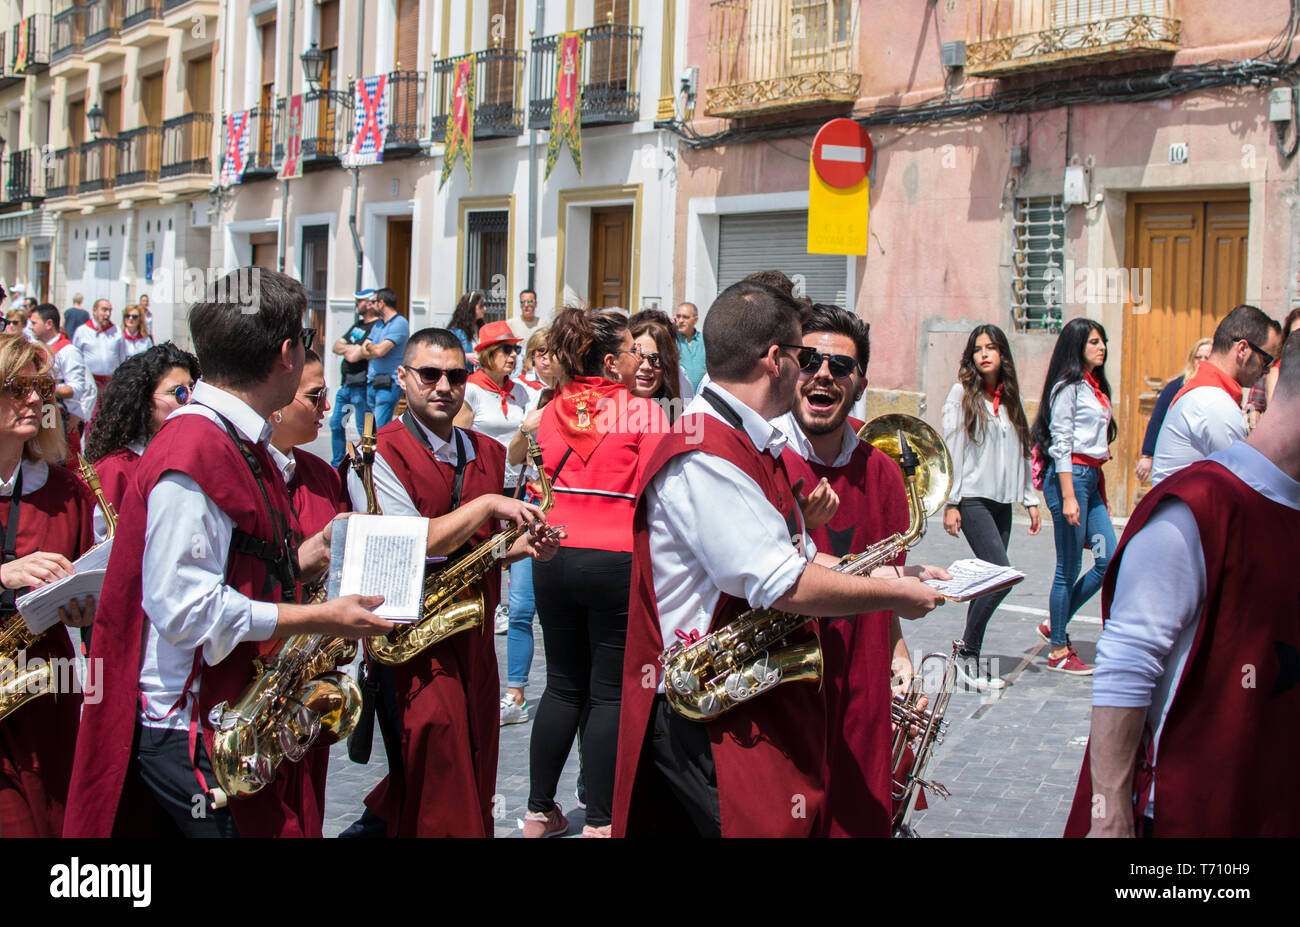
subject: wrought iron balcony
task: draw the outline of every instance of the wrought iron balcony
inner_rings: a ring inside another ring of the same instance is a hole
[[[1058,68],[1119,58],[1176,52],[1180,46],[1181,22],[1175,18],[1172,0],[981,0],[974,23],[976,35],[967,45],[967,73],[978,76],[995,77],[1037,69]]]
[[[213,116],[206,113],[191,113],[164,121],[162,129],[162,159],[159,172],[160,180],[191,174],[211,175],[212,171],[212,136]]]
[[[22,75],[13,73],[11,65],[6,54],[6,43],[7,35],[2,31],[0,31],[0,89],[11,86],[24,79]]]
[[[10,153],[0,164],[4,171],[3,181],[0,185],[0,194],[6,204],[20,204],[26,201],[43,198],[45,191],[45,181],[44,172],[40,170],[39,152],[33,152],[30,148]]]
[[[151,21],[161,21],[162,7],[162,0],[126,0],[122,18],[121,29],[125,31]]]
[[[583,30],[579,80],[581,88],[581,125],[596,125],[635,122],[640,112],[640,96],[636,82],[642,31],[640,27],[617,24],[606,24]],[[533,39],[532,48],[529,127],[539,129],[550,129],[552,104],[556,84],[560,35],[551,35]]]
[[[75,195],[80,179],[80,167],[81,149],[77,147],[68,147],[53,153],[46,169],[46,190],[48,198],[55,198]]]
[[[159,179],[162,156],[162,129],[158,127],[140,127],[121,133],[117,139],[119,146],[116,183],[119,187],[140,183],[156,183]]]
[[[122,24],[122,0],[91,0],[86,7],[86,33],[84,47],[87,51],[94,47],[120,35]]]
[[[86,9],[82,7],[72,7],[55,14],[53,21],[54,32],[51,56],[52,63],[82,52],[85,40],[85,19]]]
[[[346,149],[348,137],[352,127],[352,97],[347,92],[321,89],[308,91],[303,96],[301,157],[304,171],[336,165]],[[288,128],[286,98],[280,98],[277,102],[274,158],[277,165],[283,164]]]
[[[422,71],[400,70],[389,73],[386,83],[387,118],[387,131],[385,143],[385,154],[412,154],[420,150],[422,133],[426,124],[422,117],[425,85],[427,74]]]
[[[493,138],[519,136],[523,131],[523,113],[522,106],[524,53],[511,49],[492,48],[475,53],[474,73],[475,104],[473,116],[474,138]],[[448,134],[456,67],[470,56],[436,60],[433,66],[434,95],[432,127],[432,137],[435,142],[445,141]]]
[[[51,25],[51,16],[47,13],[37,13],[19,21],[12,27],[10,41],[12,45],[11,60],[13,73],[18,74],[36,73],[45,70],[50,65],[52,44]]]
[[[117,138],[101,138],[82,144],[82,150],[78,193],[85,194],[111,189],[116,182],[119,145]]]
[[[856,61],[858,4],[847,0],[714,0],[710,5],[707,70],[703,109],[710,116],[737,118],[817,105],[852,104],[858,96],[862,77]]]
[[[247,164],[243,177],[244,182],[263,179],[275,176],[278,159],[276,148],[276,113],[271,111],[263,112],[261,107],[252,107],[243,131],[247,144]],[[230,115],[223,118],[220,142],[222,148],[218,162],[223,165],[226,155],[225,148]]]

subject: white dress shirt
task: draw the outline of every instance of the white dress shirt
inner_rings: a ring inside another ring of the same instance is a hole
[[[111,376],[118,366],[126,357],[125,341],[119,328],[111,323],[107,329],[102,331],[96,328],[92,320],[79,327],[72,337],[73,344],[82,354],[85,363],[92,375],[102,377]]]
[[[147,335],[142,335],[134,339],[126,336],[123,332],[123,359],[145,352],[154,346],[152,338]]]
[[[27,496],[43,487],[48,480],[49,468],[47,463],[43,460],[28,460],[24,457],[7,479],[0,480],[0,497],[8,498],[12,496],[15,483],[20,469],[23,477],[22,496]]]
[[[788,444],[804,459],[819,465],[840,468],[847,465],[852,455],[861,442],[856,433],[845,423],[841,429],[841,443],[835,459],[829,462],[821,460],[814,448],[812,442],[799,425],[795,413],[791,411],[773,420],[772,424],[779,430],[786,439]],[[813,487],[805,486],[803,491],[810,492]]]
[[[1157,759],[1160,735],[1200,621],[1205,603],[1207,578],[1199,529],[1188,505],[1175,497],[1161,502],[1145,525],[1130,539],[1120,561],[1114,596],[1108,619],[1098,642],[1092,701],[1094,707],[1147,708],[1147,725],[1154,733],[1154,748]],[[1210,456],[1265,498],[1300,511],[1300,483],[1290,478],[1259,452],[1242,441]],[[1146,812],[1150,816],[1155,804],[1152,800]]]
[[[180,702],[197,651],[209,667],[223,661],[241,642],[270,640],[278,622],[278,605],[252,600],[225,583],[225,569],[235,522],[204,494],[194,479],[178,471],[167,471],[149,493],[142,570],[142,605],[149,622],[139,678],[142,701],[141,720],[145,726],[187,730],[191,706],[170,710]],[[168,416],[201,415],[220,425],[213,408],[226,417],[245,440],[268,446],[272,426],[242,400],[201,380],[195,387],[192,401]],[[197,678],[188,695],[197,698]]]
[[[678,640],[676,631],[706,633],[722,592],[744,599],[753,607],[769,607],[792,587],[817,552],[796,505],[801,544],[796,547],[784,518],[769,502],[757,483],[735,465],[714,455],[689,451],[668,462],[644,489],[653,577],[663,642],[668,647]],[[779,459],[787,440],[780,430],[715,383],[709,388],[740,416],[744,431],[754,447]],[[701,395],[685,408],[684,415],[697,413],[723,418]],[[661,672],[658,691],[664,691]]]
[[[1153,485],[1188,465],[1244,439],[1247,435],[1245,416],[1241,408],[1224,389],[1218,386],[1198,386],[1186,392],[1170,406],[1158,435],[1151,476]]]
[[[1057,471],[1070,469],[1072,454],[1080,454],[1099,459],[1108,459],[1110,455],[1107,434],[1112,411],[1099,401],[1092,387],[1083,380],[1067,386],[1058,383],[1051,395],[1050,455],[1055,462]]]
[[[472,382],[466,384],[464,403],[474,411],[473,430],[484,434],[506,447],[523,421],[527,411],[533,404],[540,392],[533,394],[519,381],[512,379],[512,388],[507,401],[507,411],[503,415],[501,396]],[[517,485],[520,467],[513,467],[506,463],[504,486],[511,489]]]
[[[963,409],[965,390],[961,384],[955,384],[948,395],[942,413],[943,438],[953,461],[953,478],[947,504],[956,505],[964,498],[982,498],[1001,503],[1021,502],[1026,508],[1039,505],[1039,498],[1033,487],[1031,457],[1026,454],[1004,403],[999,403],[996,417],[992,413],[992,400],[986,395],[982,397],[989,415],[979,442],[970,441],[965,425]]]
[[[107,523],[100,507],[97,503],[92,510],[92,528],[95,545],[101,543],[107,539]],[[142,442],[132,442],[125,446],[138,456],[143,456],[146,445]]]
[[[76,417],[85,422],[89,420],[94,411],[97,400],[97,385],[84,363],[81,352],[72,344],[67,344],[53,355],[51,373],[57,381],[72,388],[73,396],[63,401],[68,414]],[[52,348],[58,337],[44,343],[47,348]]]
[[[372,473],[372,479],[376,500],[383,514],[429,517],[426,513],[420,512],[411,498],[405,487],[381,452],[376,452]],[[446,442],[430,430],[412,414],[412,418],[428,440],[437,461],[455,467],[457,460],[456,443],[454,438]],[[360,478],[354,469],[348,471],[348,489],[353,510],[364,513],[367,507],[365,495]],[[474,448],[467,434],[461,429],[455,428],[461,432],[466,458],[466,466],[475,459]]]

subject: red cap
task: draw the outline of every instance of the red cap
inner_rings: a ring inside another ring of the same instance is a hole
[[[475,353],[480,353],[492,345],[508,343],[518,344],[523,340],[515,336],[511,330],[508,322],[503,320],[485,324],[479,331],[479,341],[474,348]]]

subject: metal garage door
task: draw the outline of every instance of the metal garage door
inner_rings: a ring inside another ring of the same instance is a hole
[[[803,275],[803,293],[814,301],[844,306],[846,299],[846,260],[843,256],[807,254],[807,211],[776,212],[728,214],[720,215],[718,286],[719,292],[755,271],[777,269],[799,282],[796,275]]]

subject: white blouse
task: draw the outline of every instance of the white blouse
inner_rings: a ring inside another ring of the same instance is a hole
[[[516,431],[522,423],[527,410],[533,403],[526,386],[516,380],[512,380],[513,387],[507,401],[507,411],[503,414],[501,396],[470,382],[465,387],[465,404],[474,410],[472,429],[490,437],[507,447]],[[507,462],[505,476],[505,487],[516,487],[520,468],[510,466]]]
[[[954,384],[945,401],[942,416],[943,437],[952,458],[954,467],[952,486],[947,501],[948,505],[957,505],[962,499],[982,498],[1001,503],[1021,502],[1026,508],[1039,505],[1039,498],[1033,487],[1031,462],[1009,417],[1005,403],[1000,403],[996,416],[992,416],[992,399],[983,396],[990,417],[985,423],[980,442],[971,442],[965,427],[962,406],[964,390],[961,384]]]
[[[1057,385],[1053,390],[1051,399],[1050,452],[1058,470],[1070,467],[1072,454],[1080,454],[1099,459],[1108,459],[1110,455],[1107,433],[1112,411],[1101,404],[1090,385],[1082,380],[1068,386]]]

